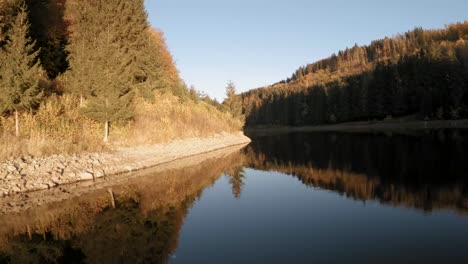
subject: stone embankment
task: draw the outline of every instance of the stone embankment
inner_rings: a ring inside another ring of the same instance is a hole
[[[219,135],[207,138],[195,138],[175,141],[170,143],[152,146],[119,149],[113,152],[105,153],[90,153],[70,156],[62,155],[57,155],[41,158],[24,157],[19,159],[0,163],[0,196],[5,196],[17,193],[28,192],[52,188],[61,185],[90,180],[152,167],[179,159],[213,151],[231,146],[247,143],[251,140],[241,133]]]

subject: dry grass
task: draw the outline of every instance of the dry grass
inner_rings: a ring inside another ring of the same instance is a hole
[[[239,120],[232,118],[229,114],[221,112],[214,107],[202,101],[196,102],[189,100],[182,103],[179,98],[169,94],[158,94],[155,95],[155,102],[151,103],[141,100],[136,103],[135,116],[135,120],[123,127],[116,128],[113,133],[118,142],[128,146],[164,143],[176,139],[196,137],[204,137],[224,132],[232,132],[242,130],[243,123]]]
[[[20,115],[20,130],[21,136],[18,138],[14,136],[14,127],[15,125],[13,117],[0,117],[0,160],[3,160],[27,155],[38,156],[42,156],[54,154],[64,154],[75,153],[85,151],[99,151],[105,148],[100,139],[100,125],[97,123],[83,117],[80,113],[76,98],[69,96],[63,96],[61,97],[53,96],[46,101],[38,110],[36,113],[27,112]]]
[[[135,117],[133,121],[120,124],[112,124],[110,134],[112,143],[108,146],[102,143],[103,133],[103,125],[86,118],[80,113],[79,100],[69,95],[50,97],[35,113],[29,112],[20,114],[21,137],[14,137],[14,117],[0,117],[0,161],[25,156],[45,156],[55,154],[71,154],[83,152],[90,152],[108,150],[117,145],[132,146],[165,143],[175,139],[210,136],[218,133],[238,131],[242,128],[243,123],[233,118],[228,114],[220,112],[214,107],[203,102],[185,101],[181,102],[179,98],[169,94],[162,94],[158,93],[153,104],[140,99],[135,102]]]

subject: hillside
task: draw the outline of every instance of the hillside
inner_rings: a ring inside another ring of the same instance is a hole
[[[166,45],[163,33],[150,27],[143,0],[105,0],[97,2],[90,0],[0,0],[0,94],[0,161],[27,155],[40,156],[55,154],[69,154],[87,151],[111,150],[115,146],[129,146],[162,143],[182,138],[208,136],[225,132],[239,131],[244,123],[234,117],[209,98],[198,95],[196,91],[187,88],[180,76],[171,54]]]
[[[412,115],[417,115],[419,119],[456,119],[468,117],[468,22],[447,25],[444,29],[426,30],[420,28],[392,37],[374,41],[369,45],[352,47],[317,62],[301,67],[289,78],[267,87],[255,89],[242,94],[243,108],[247,126],[270,125],[285,125],[292,126],[315,125],[388,118]]]

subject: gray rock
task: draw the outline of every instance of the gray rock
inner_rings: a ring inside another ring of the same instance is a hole
[[[11,173],[12,172],[16,172],[17,170],[17,168],[16,167],[12,165],[8,165],[6,169],[7,169],[7,171]]]
[[[21,179],[21,175],[13,174],[12,173],[8,174],[5,178],[5,179],[10,180],[14,180]]]
[[[105,176],[105,174],[104,170],[98,169],[96,170],[94,170],[94,174],[95,178],[100,178]]]
[[[89,172],[82,172],[78,174],[78,175],[81,181],[82,180],[93,180],[94,178],[93,174]]]
[[[59,184],[51,180],[47,183],[48,187],[48,188],[52,188],[58,186]]]
[[[78,175],[74,172],[66,172],[62,175],[66,178],[74,178]]]
[[[48,189],[49,187],[49,185],[47,184],[42,183],[44,184],[39,184],[38,187],[38,189]]]
[[[23,161],[19,161],[21,162],[18,162],[16,167],[18,168],[22,168],[21,169],[26,167],[29,165]]]
[[[52,182],[57,185],[60,184],[60,178],[56,176],[54,176],[51,178],[51,182]]]

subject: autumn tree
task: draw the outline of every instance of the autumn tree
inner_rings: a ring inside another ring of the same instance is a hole
[[[0,113],[14,113],[15,117],[15,132],[16,136],[20,136],[20,129],[19,112],[36,107],[40,102],[43,96],[40,86],[40,78],[43,72],[38,59],[38,51],[34,50],[34,45],[29,36],[29,27],[27,11],[24,3],[20,3],[18,9],[17,14],[12,23],[8,26],[7,37],[4,47],[0,51],[0,86]]]
[[[180,78],[179,74],[172,56],[169,51],[163,33],[157,29],[152,28],[148,29],[149,41],[147,61],[141,70],[146,70],[148,81],[150,91],[159,90],[163,90],[171,92],[180,97],[189,96],[188,90],[185,86]]]

